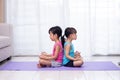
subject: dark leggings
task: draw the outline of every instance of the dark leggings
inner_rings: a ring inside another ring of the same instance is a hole
[[[70,67],[74,67],[73,62],[74,61],[69,61],[68,63],[63,66]]]

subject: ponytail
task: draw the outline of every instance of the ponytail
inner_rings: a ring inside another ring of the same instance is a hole
[[[61,36],[62,47],[64,48],[65,39],[64,36],[65,35]]]

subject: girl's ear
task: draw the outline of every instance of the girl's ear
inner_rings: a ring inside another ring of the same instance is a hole
[[[69,36],[71,39],[72,35],[72,34],[70,34]]]
[[[53,34],[57,37],[59,36],[57,34]]]

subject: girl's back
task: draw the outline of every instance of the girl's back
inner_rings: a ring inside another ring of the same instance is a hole
[[[63,52],[62,43],[59,41],[60,42],[56,42],[53,49],[53,54],[54,56],[56,49],[55,51],[56,47],[56,46],[60,46],[60,53],[59,51],[58,56],[56,60],[55,61],[62,63],[63,56]]]

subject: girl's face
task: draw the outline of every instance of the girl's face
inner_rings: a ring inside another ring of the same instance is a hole
[[[71,34],[71,36],[72,40],[76,40],[77,38],[77,37],[76,33],[75,33]]]
[[[49,36],[50,34],[50,38],[53,42],[54,40],[54,35],[51,31],[50,33]]]
[[[58,39],[57,34],[52,34],[54,33],[50,32],[50,38],[52,41],[56,41]]]

